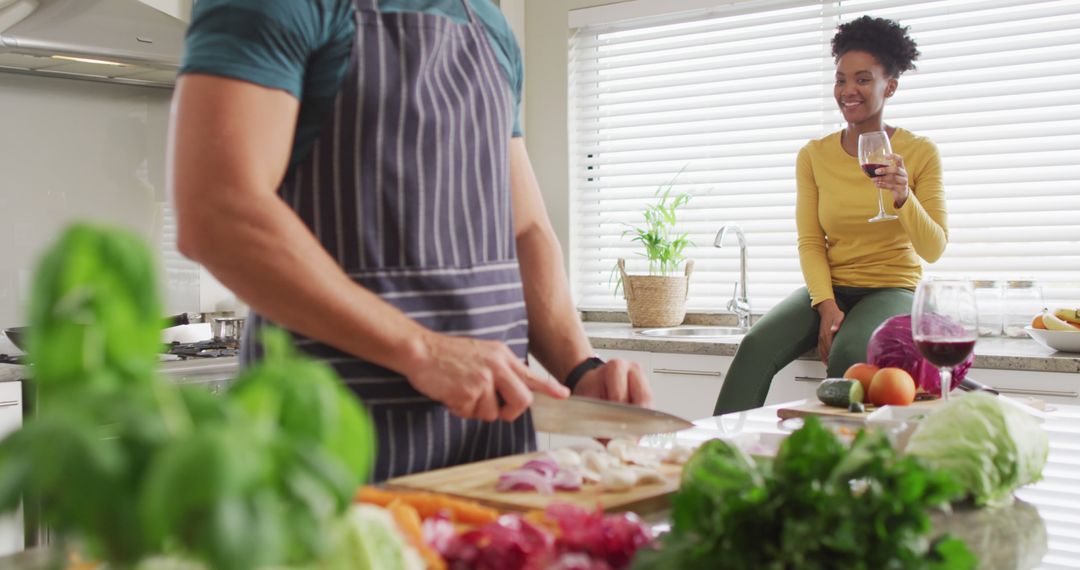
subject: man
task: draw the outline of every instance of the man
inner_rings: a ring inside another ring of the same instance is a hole
[[[636,364],[595,360],[570,298],[558,243],[549,224],[517,121],[522,82],[521,56],[503,17],[488,0],[203,0],[196,5],[174,103],[170,145],[170,178],[179,214],[181,252],[204,265],[253,308],[244,342],[244,361],[259,357],[253,331],[266,321],[291,329],[298,347],[332,365],[370,409],[380,435],[375,479],[535,449],[535,434],[527,409],[534,390],[565,398],[568,387],[530,372],[524,362],[528,351],[577,394],[649,406],[649,384]]]

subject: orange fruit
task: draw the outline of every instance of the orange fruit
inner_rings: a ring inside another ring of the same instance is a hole
[[[1041,329],[1046,330],[1047,328],[1044,323],[1042,313],[1038,313],[1040,314],[1035,315],[1031,323],[1031,327],[1034,329]]]
[[[889,367],[880,369],[873,377],[868,395],[870,402],[878,406],[888,405],[905,406],[910,404],[914,401],[916,392],[915,382],[909,373],[902,369]]]
[[[843,374],[843,378],[853,380],[857,380],[863,385],[864,393],[868,394],[871,386],[871,381],[873,377],[878,371],[879,367],[875,365],[866,363],[855,363],[848,368]]]

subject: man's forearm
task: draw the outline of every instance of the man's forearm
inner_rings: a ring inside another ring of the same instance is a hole
[[[180,246],[183,253],[206,266],[217,278],[262,315],[283,326],[374,363],[401,372],[402,363],[413,362],[423,357],[424,346],[422,338],[425,329],[376,295],[354,283],[329,256],[302,222],[276,195],[259,195],[222,187],[213,204],[180,204]]]
[[[573,303],[563,267],[562,256],[557,240],[548,228],[537,225],[517,236],[517,247],[528,314],[530,351],[557,380],[564,380],[572,368],[593,353]]]

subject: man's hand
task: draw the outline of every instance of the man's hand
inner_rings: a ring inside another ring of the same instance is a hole
[[[827,366],[832,343],[835,335],[838,331],[844,319],[845,314],[837,305],[834,299],[827,299],[816,306],[816,310],[819,312],[820,320],[818,343],[819,356],[822,362]]]
[[[557,398],[566,398],[570,391],[557,381],[534,373],[504,344],[500,342],[450,336],[429,331],[423,336],[419,357],[403,367],[410,384],[423,394],[447,406],[454,415],[469,419],[512,421],[520,416],[532,403],[532,391],[541,392]]]
[[[614,359],[597,368],[591,370],[582,376],[574,391],[575,395],[585,396],[646,407],[652,407],[652,395],[648,380],[640,366],[635,362],[618,359]]]

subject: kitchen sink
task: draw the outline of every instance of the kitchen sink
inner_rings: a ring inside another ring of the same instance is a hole
[[[738,337],[745,335],[748,330],[738,327],[702,326],[693,326],[691,327],[677,327],[655,328],[638,331],[636,334],[653,337],[666,338],[695,340],[702,339],[716,339]]]

